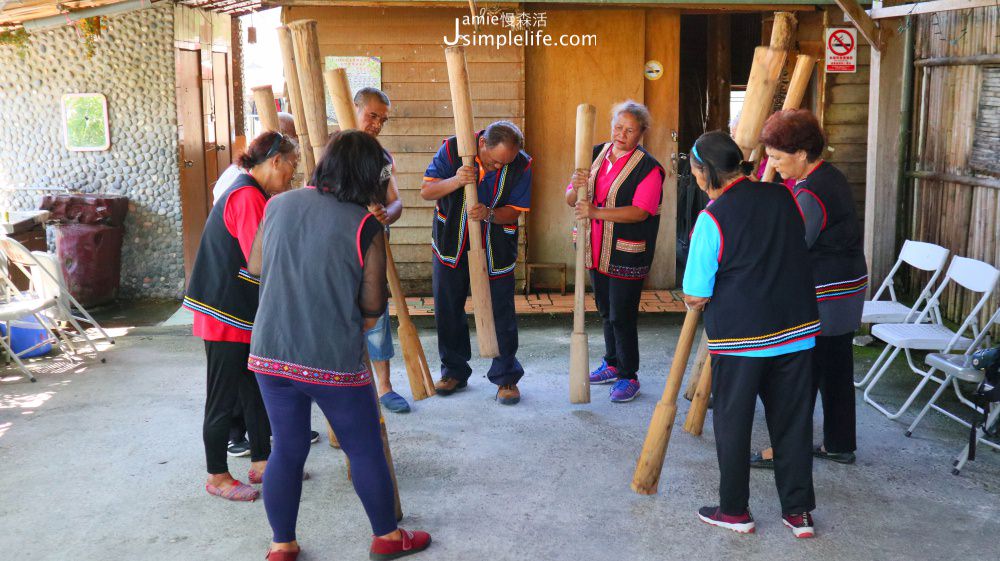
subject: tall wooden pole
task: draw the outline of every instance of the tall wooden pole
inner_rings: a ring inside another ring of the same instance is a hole
[[[318,164],[329,137],[323,84],[322,67],[318,41],[316,20],[299,20],[288,24],[292,37],[293,49],[301,92],[309,142],[311,143],[315,162]]]
[[[468,253],[468,261],[470,281],[480,355],[485,358],[499,357],[499,351],[494,321],[489,280],[480,221],[468,217],[467,224],[469,246]],[[464,48],[459,46],[445,49],[459,154],[463,161],[463,165],[472,166],[478,153],[478,146],[474,126],[469,78]],[[464,187],[466,212],[478,203],[477,184],[471,183]]]
[[[271,85],[265,85],[252,88],[252,94],[257,110],[258,116],[264,131],[280,131],[273,90]]]
[[[291,35],[287,26],[279,26],[277,30],[278,40],[281,51],[287,92],[290,108],[295,124],[296,132],[300,145],[307,181],[311,178],[315,165],[315,158],[310,144],[297,69]]]
[[[653,494],[657,492],[660,477],[676,414],[676,402],[697,329],[697,325],[701,315],[701,311],[689,310],[686,314],[661,400],[656,404],[631,485],[632,490],[640,494]]]
[[[590,219],[577,219],[574,307],[574,321],[571,339],[569,374],[570,382],[570,403],[578,404],[590,402],[589,361],[588,338],[585,330],[586,252],[590,250]],[[575,171],[589,174],[593,157],[593,141],[596,118],[596,108],[589,104],[581,104],[577,107],[575,149]],[[577,202],[591,201],[591,180],[586,189],[577,190]]]
[[[796,19],[793,14],[788,12],[776,12],[769,47],[756,49],[743,107],[737,128],[732,137],[744,152],[744,158],[750,160],[752,151],[758,146],[758,139],[765,120],[770,115],[776,93],[781,77],[788,51],[794,40]]]

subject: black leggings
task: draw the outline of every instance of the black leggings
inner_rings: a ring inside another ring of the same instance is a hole
[[[823,418],[824,447],[827,452],[847,453],[856,451],[856,410],[855,401],[853,347],[853,332],[841,335],[817,337],[813,357],[813,375],[814,387],[822,398]]]
[[[604,358],[607,364],[617,369],[619,379],[636,379],[639,366],[639,352],[637,326],[639,307],[642,291],[643,280],[629,280],[610,277],[592,270],[592,280],[596,304],[603,323],[606,350]]]
[[[265,461],[270,454],[270,441],[271,431],[263,401],[255,377],[247,368],[250,344],[227,342],[205,341],[207,361],[207,390],[203,432],[208,474],[228,473],[227,450],[234,406],[239,402],[247,428],[251,449],[251,461]]]

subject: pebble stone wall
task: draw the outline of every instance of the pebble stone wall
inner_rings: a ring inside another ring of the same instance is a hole
[[[121,299],[182,297],[184,280],[175,93],[175,64],[173,46],[173,5],[165,2],[163,6],[105,18],[105,28],[93,57],[88,59],[73,27],[34,32],[23,58],[12,48],[0,47],[0,209],[34,209],[47,189],[126,195],[130,201],[123,251]],[[69,93],[103,93],[107,99],[112,148],[102,152],[70,152],[64,146],[61,119],[61,95]]]

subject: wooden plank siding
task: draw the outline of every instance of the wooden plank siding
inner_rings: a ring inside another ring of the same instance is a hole
[[[915,104],[910,169],[926,172],[937,172],[964,177],[996,178],[998,174],[972,169],[970,158],[977,132],[984,67],[977,65],[953,65],[916,68],[914,75]],[[997,221],[1000,216],[1000,189],[927,179],[913,179],[904,184],[903,191],[912,203],[912,215],[899,217],[908,222],[908,238],[938,244],[950,250],[953,255],[967,257],[1000,266],[1000,250]],[[1000,54],[1000,44],[996,39],[1000,30],[1000,8],[985,7],[916,16],[915,59]],[[947,319],[957,322],[966,317],[980,296],[952,285],[942,296],[942,309]],[[995,293],[979,316],[979,326],[983,325],[1000,304],[1000,294]],[[909,286],[911,293],[928,281],[926,275],[911,273]],[[927,74],[926,87],[923,86],[923,73]],[[917,145],[923,131],[923,146]],[[1000,328],[992,334],[1000,336]]]
[[[405,290],[410,294],[430,294],[432,254],[430,242],[434,202],[421,199],[419,189],[425,171],[444,138],[454,134],[454,123],[442,38],[454,34],[455,18],[468,14],[466,8],[350,7],[287,7],[282,11],[285,23],[299,19],[317,19],[321,56],[373,56],[381,58],[382,88],[392,100],[390,118],[379,138],[384,147],[393,153],[404,211],[401,218],[392,229],[392,248]],[[523,128],[525,113],[525,69],[523,48],[467,47],[467,54],[476,127],[481,128],[496,120],[510,120]],[[520,260],[515,273],[518,280],[523,280],[524,232],[522,228]]]

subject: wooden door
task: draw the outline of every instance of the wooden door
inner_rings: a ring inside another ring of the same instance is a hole
[[[229,68],[229,52],[213,52],[213,79],[215,124],[216,152],[217,168],[220,174],[232,163],[232,139],[231,106]],[[214,180],[208,183],[214,185]]]
[[[201,51],[177,48],[176,53],[176,95],[178,114],[180,182],[182,213],[182,230],[184,250],[185,279],[189,279],[212,198],[208,197],[208,185],[206,179],[205,143],[201,79]]]
[[[209,194],[224,168],[219,168],[218,153],[217,130],[215,72],[213,65],[213,55],[209,45],[204,45],[200,52],[201,70],[201,94],[202,100],[204,140],[206,187]],[[207,197],[207,204],[206,211],[211,209],[212,199],[210,193]]]
[[[646,288],[665,289],[677,286],[676,271],[677,163],[679,116],[680,44],[680,15],[677,9],[646,9],[645,34],[645,61],[659,61],[663,69],[662,76],[656,80],[644,79],[644,97],[652,117],[653,125],[643,139],[644,147],[665,167],[667,175],[664,182],[656,249],[650,272],[646,282]]]

